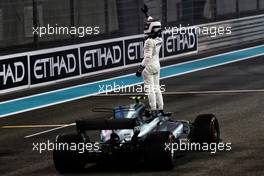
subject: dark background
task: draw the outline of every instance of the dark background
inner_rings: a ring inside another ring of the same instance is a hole
[[[46,48],[93,41],[137,34],[141,34],[143,30],[144,17],[140,10],[144,2],[150,7],[150,12],[155,18],[159,18],[162,22],[163,26],[192,25],[242,17],[260,14],[264,12],[264,1],[260,0],[125,0],[97,0],[99,1],[86,0],[0,0],[0,55]],[[33,31],[32,27],[43,26],[54,25],[70,27],[73,26],[77,27],[82,26],[100,26],[100,35],[92,35],[81,38],[76,35],[46,35],[40,38],[36,35],[33,35]]]

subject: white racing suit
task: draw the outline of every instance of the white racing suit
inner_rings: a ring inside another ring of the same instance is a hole
[[[160,68],[159,55],[160,49],[162,45],[162,39],[158,37],[156,38],[149,38],[145,41],[144,48],[144,58],[141,65],[145,67],[145,68],[142,73],[144,81],[144,88],[146,93],[147,93],[151,110],[163,110],[163,106],[164,106],[162,94],[160,88]]]

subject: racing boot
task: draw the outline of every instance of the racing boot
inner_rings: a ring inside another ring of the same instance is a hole
[[[155,118],[158,117],[158,111],[156,110],[151,110],[151,118]]]
[[[146,120],[145,120],[147,123],[152,121],[154,119],[158,117],[158,111],[156,110],[152,110],[151,109],[150,114]]]
[[[170,112],[164,112],[164,110],[157,110],[157,115],[160,116],[171,116],[172,113]]]

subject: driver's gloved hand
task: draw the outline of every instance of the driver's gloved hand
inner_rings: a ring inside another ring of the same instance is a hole
[[[145,67],[142,65],[140,65],[136,73],[137,78],[138,77],[141,77],[142,75],[142,71],[143,71]]]

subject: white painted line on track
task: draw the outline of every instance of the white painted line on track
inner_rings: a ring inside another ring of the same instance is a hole
[[[130,74],[124,75],[106,79],[88,83],[72,86],[55,90],[44,92],[36,94],[23,97],[16,98],[0,102],[0,105],[4,103],[7,103],[19,100],[21,100],[25,99],[42,95],[46,95],[46,94],[58,92],[74,88],[85,86],[96,83],[100,83],[100,82],[112,80],[125,77],[132,75],[134,75],[134,73],[132,73]],[[223,56],[225,55],[234,53],[244,51],[251,49],[259,48],[264,46],[263,44],[261,45],[256,46],[240,49],[223,53],[209,56],[198,59],[188,61],[170,65],[166,66],[164,66],[160,69],[164,69],[172,67],[186,64],[204,60],[209,59],[213,57]],[[213,66],[204,67],[200,69],[195,69],[191,71],[183,72],[179,74],[175,74],[161,78],[162,79],[164,79],[177,76],[182,75],[189,73],[193,73],[194,72],[203,70],[229,64],[257,57],[262,56],[264,55],[264,53],[260,54],[258,54],[256,55],[243,58],[219,64],[211,65]],[[78,97],[75,99],[80,99],[86,97],[90,97],[88,96],[81,96],[80,98]],[[58,102],[60,103],[69,102],[67,101],[61,101],[63,102]],[[74,97],[73,99],[69,99],[69,101],[75,100]],[[48,106],[56,104],[59,104],[57,103],[52,104],[48,105]],[[9,113],[11,114],[7,114],[7,115],[11,115],[14,113]],[[47,106],[40,106],[41,108]],[[34,108],[33,108],[29,110],[34,110]],[[21,112],[25,112],[23,111],[18,111]]]
[[[61,129],[72,126],[75,126],[76,124],[77,123],[72,123],[70,124],[69,124],[55,128],[54,128],[47,130],[36,133],[29,135],[28,135],[23,138],[29,138],[41,135],[47,133]]]
[[[233,94],[250,93],[264,93],[264,89],[248,89],[244,90],[218,90],[200,91],[178,91],[162,92],[163,95],[173,95],[196,94]],[[136,93],[107,93],[95,95],[93,95],[94,97],[109,96],[129,96],[148,95],[144,93],[140,93],[134,92]]]
[[[264,89],[252,89],[248,90],[226,90],[208,91],[183,91],[167,92],[162,93],[165,95],[175,95],[192,94],[227,94],[251,93],[264,93]],[[23,138],[29,138],[37,136],[54,131],[65,128],[76,125],[76,123],[72,123],[70,124],[64,125],[59,127],[43,131],[29,135],[28,135]],[[126,96],[145,95],[144,93],[140,94],[139,93],[135,94],[107,94],[94,95],[97,96]]]
[[[77,97],[68,99],[66,100],[60,101],[53,103],[48,104],[32,108],[26,109],[20,111],[9,113],[4,115],[0,115],[0,118],[17,114],[34,110],[47,107],[54,105],[60,104],[89,97],[100,94],[99,92],[97,93],[95,93]],[[262,54],[260,54],[248,57],[243,58],[236,60],[214,65],[193,70],[175,74],[173,74],[169,76],[165,76],[159,79],[161,80],[179,76],[207,69],[225,65],[238,62],[241,61],[248,60],[248,59],[257,57],[262,56],[264,55],[264,53]],[[94,82],[65,88],[42,93],[25,97],[9,100],[2,102],[0,102],[0,105],[4,103],[10,102],[23,99],[37,96],[59,91],[66,90],[71,88],[78,87],[95,83],[108,80],[112,80],[116,78],[120,78],[132,75],[134,75],[134,73],[132,74],[130,74],[117,77],[99,81]],[[204,60],[206,58],[201,58],[203,59],[198,59],[193,61],[189,61],[173,65],[162,67],[164,68],[168,68],[173,66],[180,65],[187,63],[196,61],[200,60]],[[138,83],[127,85],[127,87],[135,86],[136,85],[141,84],[144,82],[140,82]],[[110,90],[108,91],[112,91],[114,90]],[[244,50],[246,49],[241,49]],[[219,55],[214,55],[217,56]]]
[[[65,124],[44,124],[40,125],[9,125],[3,126],[0,128],[9,129],[24,128],[43,128],[58,127],[65,126]]]

